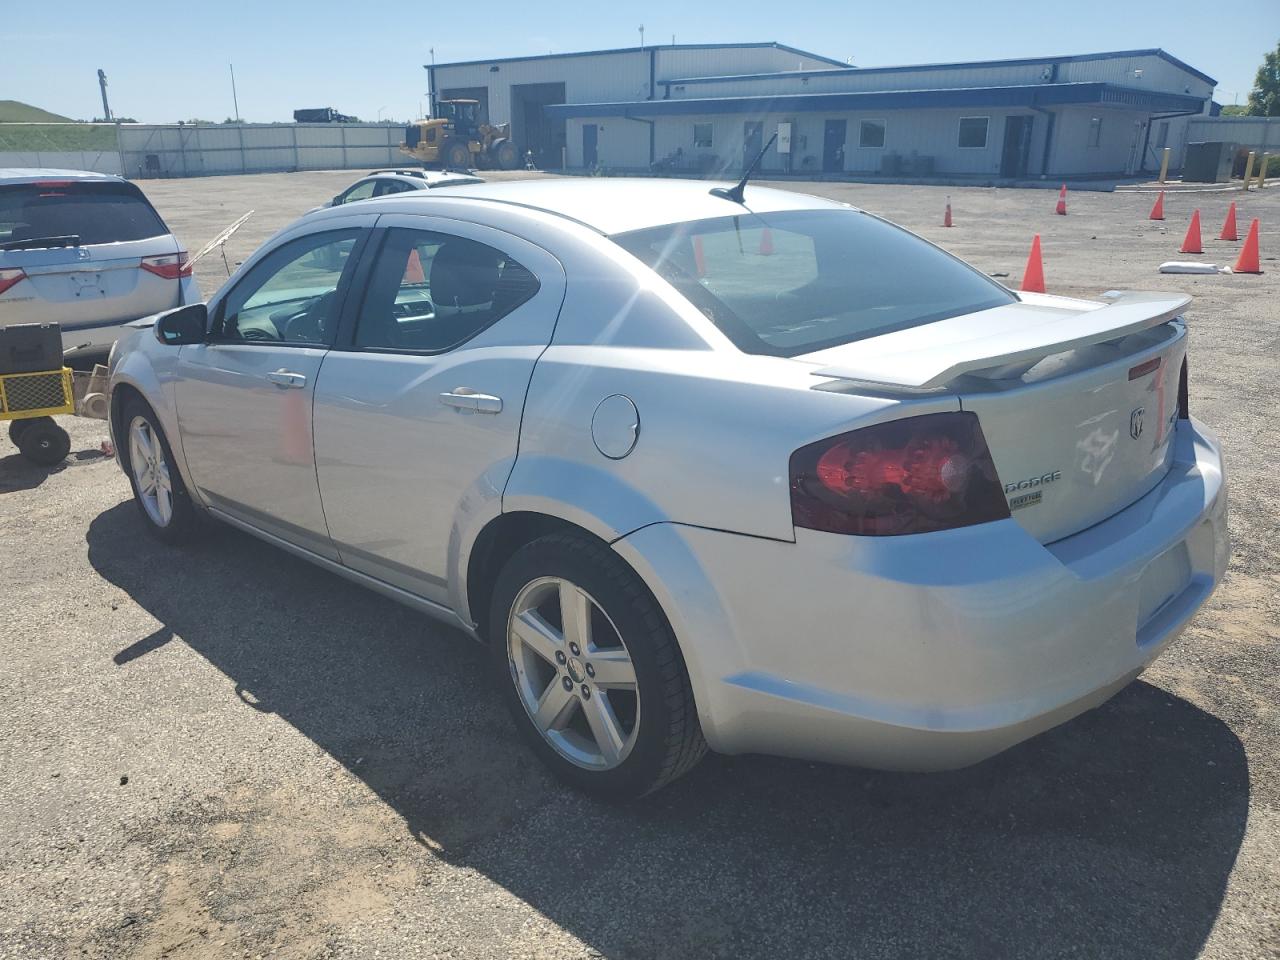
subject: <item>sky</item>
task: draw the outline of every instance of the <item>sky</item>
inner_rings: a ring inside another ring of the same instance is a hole
[[[366,120],[419,116],[427,88],[424,69],[433,49],[437,62],[636,46],[643,23],[646,43],[683,43],[776,41],[863,66],[1068,54],[1159,47],[1219,80],[1215,100],[1244,103],[1263,55],[1280,43],[1280,2],[1271,0],[1209,10],[1202,0],[1172,0],[1140,4],[1114,0],[1076,0],[1069,4],[1043,4],[1027,0],[915,0],[902,6],[856,0],[806,0],[790,3],[655,1],[644,3],[519,2],[355,4],[336,0],[208,0],[198,3],[140,3],[133,0],[68,0],[38,8],[18,0],[0,0],[4,33],[0,67],[0,99],[17,99],[76,119],[101,116],[96,70],[106,70],[113,112],[149,123],[196,119],[220,121],[234,114],[229,63],[234,63],[240,116],[253,122],[288,121],[296,108],[330,106]]]

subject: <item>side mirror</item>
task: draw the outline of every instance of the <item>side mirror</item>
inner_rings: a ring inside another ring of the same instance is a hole
[[[154,326],[155,336],[160,343],[173,346],[201,343],[206,339],[208,316],[207,304],[196,303],[171,310],[160,315]]]
[[[329,207],[335,207],[342,204],[342,195],[340,194],[334,196],[330,202]]]

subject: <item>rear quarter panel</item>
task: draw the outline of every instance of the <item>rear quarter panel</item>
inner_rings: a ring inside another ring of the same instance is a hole
[[[535,367],[526,403],[519,456],[503,500],[503,510],[530,510],[561,515],[611,541],[649,523],[677,522],[785,540],[793,540],[788,475],[790,453],[809,442],[883,419],[958,409],[958,399],[949,393],[909,399],[855,394],[811,374],[815,367],[792,359],[743,354],[670,286],[610,241],[600,238],[561,255],[569,283],[552,344]],[[592,419],[601,401],[617,393],[635,402],[641,426],[631,454],[616,460],[601,454],[592,436]]]

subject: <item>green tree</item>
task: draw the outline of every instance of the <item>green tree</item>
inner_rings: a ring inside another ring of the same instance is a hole
[[[1254,116],[1280,116],[1280,43],[1275,50],[1265,55],[1264,60],[1257,73],[1253,89],[1248,98],[1248,114]]]

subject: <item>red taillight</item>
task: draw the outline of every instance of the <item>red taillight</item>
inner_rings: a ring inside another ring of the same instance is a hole
[[[1007,518],[1011,514],[977,417],[970,412],[932,414],[879,424],[811,444],[794,452],[789,463],[793,521],[797,527],[847,534],[882,536],[929,532]]]
[[[175,254],[145,257],[141,261],[140,268],[163,278],[174,280],[184,277],[189,277],[192,273],[192,267],[188,261],[188,255],[184,250]]]
[[[1189,420],[1189,397],[1188,374],[1188,359],[1184,356],[1180,372],[1177,400],[1178,406],[1178,419]]]
[[[9,269],[0,269],[0,294],[4,293],[12,287],[26,278],[25,272],[19,268],[13,268]]]

